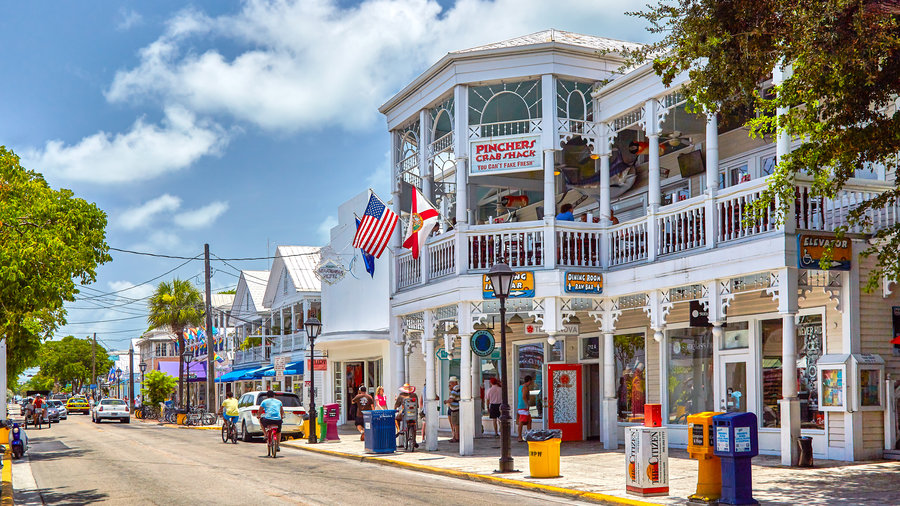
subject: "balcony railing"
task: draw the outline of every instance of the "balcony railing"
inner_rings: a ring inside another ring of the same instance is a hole
[[[270,345],[271,353],[282,354],[305,349],[307,343],[305,333],[304,331],[299,331],[295,333],[283,335],[275,335],[265,336]]]
[[[767,184],[766,179],[756,179],[720,191],[714,199],[703,195],[662,207],[655,213],[605,228],[593,223],[571,222],[546,223],[542,221],[491,224],[465,227],[428,239],[423,256],[413,260],[409,251],[397,255],[397,291],[456,275],[485,272],[498,262],[507,262],[514,270],[531,270],[556,267],[567,268],[607,269],[653,261],[661,257],[687,254],[769,234],[784,233],[784,228],[776,225],[774,203],[759,217],[750,220],[753,204],[760,198]],[[849,225],[849,214],[854,208],[891,188],[883,183],[852,181],[833,200],[812,195],[810,179],[798,176],[794,224],[797,230],[832,232],[843,226],[851,233],[869,233],[896,224],[898,217],[895,203],[868,210],[865,215],[868,225]]]
[[[259,363],[263,361],[264,354],[262,346],[258,346],[245,350],[239,350],[235,351],[234,364],[239,365],[254,363]]]

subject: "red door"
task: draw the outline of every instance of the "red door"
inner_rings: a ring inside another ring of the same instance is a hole
[[[549,364],[548,373],[550,386],[549,391],[548,428],[553,429],[561,429],[563,441],[583,440],[582,371],[582,366],[578,364]]]

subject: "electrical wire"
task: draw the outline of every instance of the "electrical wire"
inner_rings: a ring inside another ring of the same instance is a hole
[[[194,257],[190,257],[173,255],[168,255],[124,249],[110,247],[109,250],[138,255],[174,259],[179,259],[191,261],[194,260],[199,260],[200,255]],[[244,261],[267,260],[271,260],[277,258],[276,256],[264,256],[260,257],[221,258],[217,257],[216,258],[223,261]],[[280,255],[280,257],[293,257],[317,255],[320,253],[316,250],[315,252],[301,253],[286,255]]]
[[[103,296],[107,296],[119,293],[133,289],[156,280],[179,269],[191,261],[200,257],[191,258],[186,261],[172,269],[150,279],[142,282],[120,290],[109,292],[105,292],[101,295],[90,297],[80,299],[82,300],[89,300],[99,298]]]

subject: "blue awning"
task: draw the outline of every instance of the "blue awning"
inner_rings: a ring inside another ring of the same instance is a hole
[[[215,382],[230,382],[239,380],[239,378],[245,374],[253,371],[257,369],[256,367],[246,368],[231,371],[220,376],[215,379]]]
[[[304,361],[299,361],[297,362],[290,363],[285,366],[284,375],[303,375],[304,371]],[[268,377],[274,377],[275,375],[274,366],[273,369],[264,372],[263,376]]]
[[[256,369],[246,370],[243,372],[245,373],[238,377],[233,381],[246,381],[258,379],[262,378],[265,371],[275,368],[271,365],[267,365]]]

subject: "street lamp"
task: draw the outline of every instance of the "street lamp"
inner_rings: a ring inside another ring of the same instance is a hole
[[[501,368],[500,372],[502,387],[501,414],[500,418],[501,440],[501,456],[499,461],[501,473],[514,472],[510,438],[511,434],[511,422],[507,370],[506,321],[506,300],[510,293],[514,273],[506,263],[498,263],[493,266],[487,275],[491,282],[494,295],[500,302],[501,355]]]
[[[322,325],[320,321],[314,317],[306,319],[305,325],[310,351],[310,371],[307,372],[310,376],[310,393],[309,410],[308,414],[309,418],[309,427],[308,444],[317,444],[316,427],[315,399],[314,368],[314,347],[315,339],[319,336]]]
[[[186,411],[190,413],[190,364],[193,358],[192,351],[185,349],[182,354],[182,358],[185,364],[186,376],[185,382],[186,394]]]
[[[139,365],[139,369],[141,374],[141,387],[143,391],[144,378],[144,374],[147,368],[147,364],[146,363],[142,361]],[[143,397],[142,399],[142,406],[143,404]]]
[[[117,397],[121,399],[123,397],[121,394],[121,376],[123,371],[118,366],[115,372],[116,381]]]

